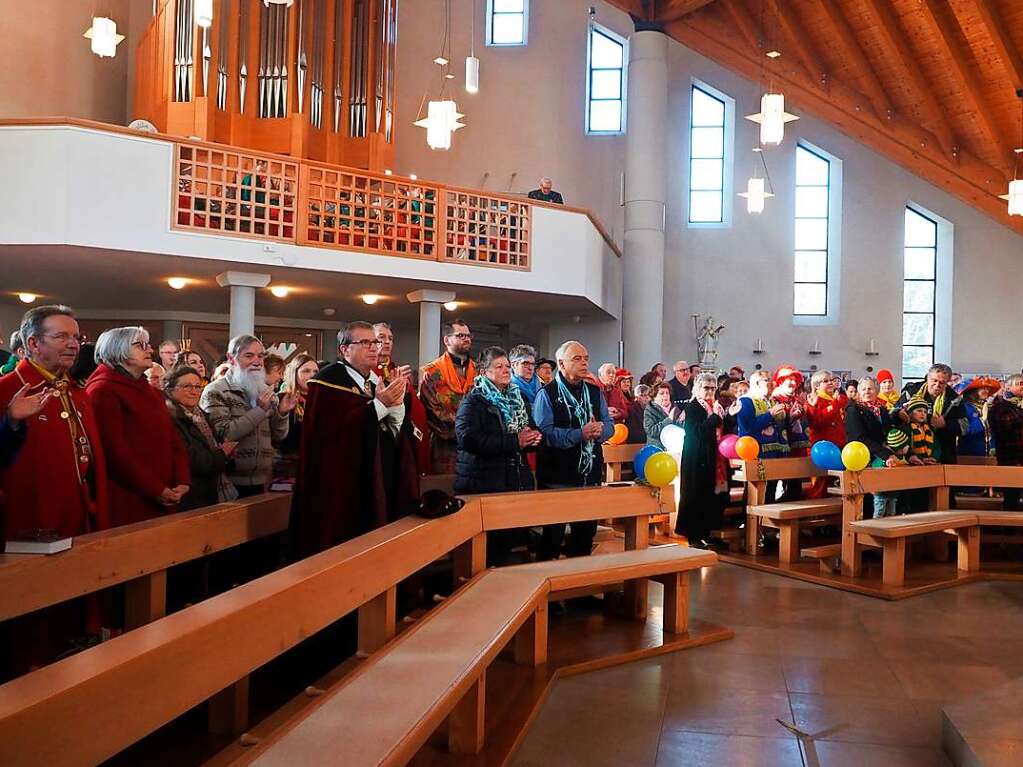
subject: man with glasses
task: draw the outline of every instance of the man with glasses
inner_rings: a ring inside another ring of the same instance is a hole
[[[0,421],[22,410],[18,399],[30,398],[39,410],[10,426],[24,438],[10,465],[0,468],[0,517],[3,521],[2,535],[5,540],[37,535],[44,530],[66,538],[108,527],[106,466],[91,401],[85,389],[67,376],[78,355],[81,341],[79,326],[70,307],[54,305],[33,308],[24,315],[19,331],[27,352],[14,371],[0,378]],[[85,620],[81,605],[65,607],[60,606],[19,619],[7,637],[13,654],[1,659],[0,679],[7,672],[24,672],[31,666],[52,661],[72,636],[83,633]]]
[[[432,468],[434,474],[454,474],[457,454],[457,443],[455,435],[455,419],[463,397],[472,388],[476,374],[476,367],[470,356],[472,336],[469,326],[462,319],[456,319],[443,326],[443,340],[445,353],[422,368],[420,375],[420,385],[419,396],[426,408],[432,443]]]
[[[388,384],[376,374],[381,344],[369,322],[349,322],[338,334],[338,361],[322,369],[309,381],[303,425],[301,452],[291,515],[291,540],[294,555],[301,559],[351,539],[417,510],[419,490],[414,448],[423,435],[408,416],[410,409],[411,369],[407,366],[396,367]]]

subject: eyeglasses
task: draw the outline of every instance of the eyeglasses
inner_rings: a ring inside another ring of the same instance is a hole
[[[345,346],[354,346],[356,345],[361,346],[365,349],[372,347],[379,347],[383,345],[383,341],[364,339],[363,340],[351,342]]]
[[[135,347],[141,350],[152,349],[152,345],[147,341],[136,341],[131,344],[131,346]]]
[[[452,333],[451,337],[461,340],[471,340],[473,337],[471,333]]]
[[[200,391],[204,388],[202,384],[176,384],[175,387],[176,389],[180,389],[196,391]]]
[[[72,334],[65,332],[53,334],[43,334],[43,337],[51,339],[65,345],[72,341],[78,344],[85,342],[85,336],[77,334]]]

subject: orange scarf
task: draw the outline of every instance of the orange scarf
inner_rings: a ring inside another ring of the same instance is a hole
[[[469,357],[464,381],[461,377],[450,355],[446,352],[437,361],[437,366],[440,373],[441,379],[449,390],[458,394],[464,395],[472,388],[476,373],[474,362]]]

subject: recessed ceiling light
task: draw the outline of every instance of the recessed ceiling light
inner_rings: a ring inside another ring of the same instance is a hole
[[[385,169],[384,173],[386,176],[390,176],[393,175],[393,171],[390,169]]]
[[[379,301],[380,297],[379,295],[371,294],[366,294],[362,296],[362,301],[367,305],[373,305]]]
[[[38,297],[36,294],[28,293],[18,293],[18,297],[20,301],[26,304],[30,304],[36,301]]]
[[[305,337],[310,337],[310,338],[314,335],[311,333],[304,333]]]
[[[176,290],[180,290],[187,286],[188,282],[187,278],[177,277],[168,278],[167,282],[170,287]]]
[[[443,307],[448,311],[454,311],[458,309],[459,305],[458,301],[450,301],[443,304]]]
[[[288,296],[291,289],[285,286],[275,286],[277,285],[269,287],[272,295],[278,298],[283,298]]]
[[[772,50],[768,52],[767,51],[766,56],[773,59],[780,57],[782,53],[776,50]]]
[[[449,63],[447,57],[439,56],[434,59],[434,63],[440,66],[445,66]]]
[[[418,176],[414,173],[413,173],[408,177],[412,180],[417,180]]]

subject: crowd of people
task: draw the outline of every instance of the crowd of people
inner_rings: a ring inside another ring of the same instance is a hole
[[[349,322],[338,334],[338,360],[328,365],[302,352],[286,362],[249,334],[230,339],[223,361],[214,368],[186,343],[164,341],[155,348],[142,327],[112,328],[87,345],[71,308],[41,305],[26,312],[0,379],[0,503],[5,541],[46,531],[68,537],[262,493],[272,486],[293,488],[291,523],[285,542],[245,572],[258,575],[285,561],[311,555],[411,513],[435,513],[436,500],[420,494],[420,479],[427,474],[452,475],[455,494],[597,486],[604,480],[603,447],[620,423],[627,427],[629,442],[665,447],[660,438],[670,424],[684,428],[678,530],[694,546],[712,546],[728,497],[728,463],[718,446],[727,434],[755,438],[762,459],[807,455],[816,442],[860,441],[870,450],[872,465],[889,467],[954,461],[958,454],[995,456],[1001,465],[1023,465],[1023,375],[958,381],[948,365],[935,364],[923,379],[898,389],[889,370],[848,382],[824,370],[805,376],[791,365],[746,374],[738,365],[719,375],[683,361],[654,365],[635,382],[633,372],[608,362],[591,371],[589,352],[579,341],[565,341],[548,360],[530,346],[488,347],[474,355],[472,328],[460,319],[443,327],[444,353],[420,369],[416,388],[412,368],[392,360],[394,334],[388,323]],[[595,522],[546,525],[530,545],[539,560],[589,554],[596,531]],[[523,541],[517,532],[490,536],[488,558],[495,564],[506,562]],[[900,498],[878,496],[875,515],[909,512]],[[799,482],[768,490],[772,498],[795,499],[803,491]],[[28,662],[45,646],[29,631]],[[1005,508],[1020,509],[1019,492],[1006,491]],[[818,498],[827,491],[822,480],[808,491]]]

